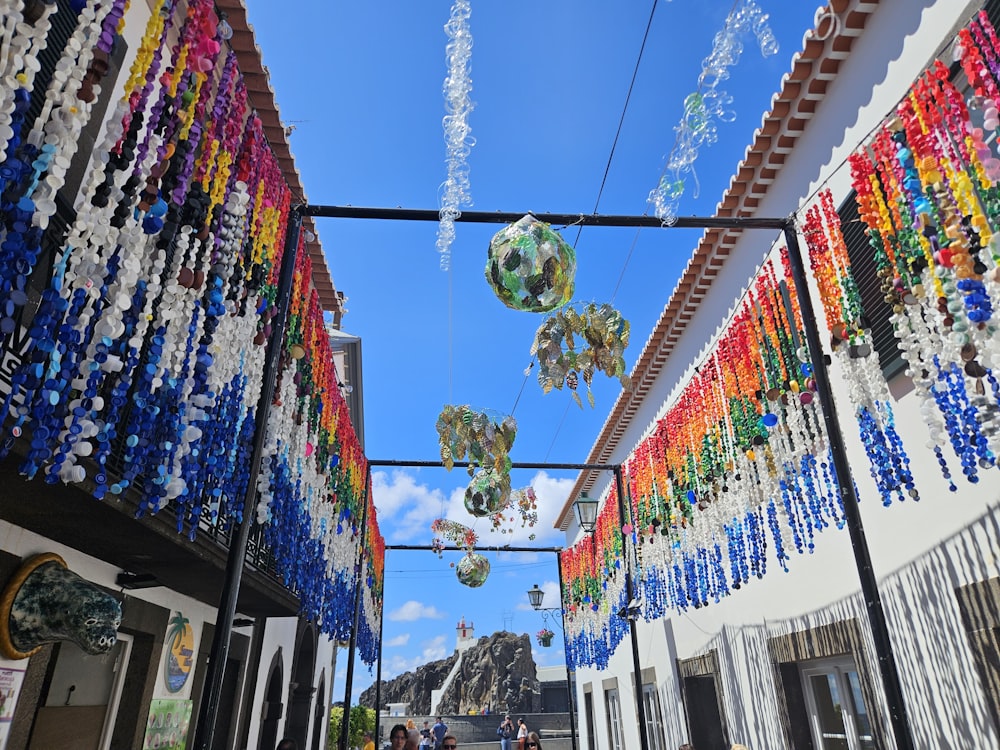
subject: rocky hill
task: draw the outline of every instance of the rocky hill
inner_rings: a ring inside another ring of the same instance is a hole
[[[481,638],[465,652],[460,670],[443,696],[439,709],[442,714],[454,715],[478,712],[485,707],[496,713],[506,710],[513,712],[531,712],[537,699],[533,690],[537,683],[536,670],[529,636],[502,631]],[[432,690],[440,688],[453,666],[457,655],[453,654],[447,658],[426,664],[382,684],[380,699],[382,708],[386,708],[388,703],[408,702],[410,715],[429,715],[433,708],[430,704]],[[373,706],[375,689],[374,684],[361,694],[361,704]]]

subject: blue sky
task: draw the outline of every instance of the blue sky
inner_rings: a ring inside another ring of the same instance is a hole
[[[732,0],[660,0],[606,180],[606,168],[653,2],[629,0],[472,0],[472,134],[476,140],[469,159],[473,210],[642,214],[672,146],[685,97],[696,89],[702,63],[733,4]],[[435,420],[444,403],[466,404],[515,415],[519,427],[511,458],[523,462],[584,462],[620,387],[599,373],[594,380],[595,409],[577,407],[565,391],[543,395],[533,374],[524,381],[532,338],[543,317],[508,310],[494,296],[482,277],[489,241],[500,225],[458,224],[450,274],[438,270],[435,223],[320,218],[318,227],[336,287],[349,297],[343,330],[362,337],[366,452],[371,459],[438,460]],[[249,11],[285,124],[295,125],[290,141],[309,199],[314,204],[437,209],[446,169],[443,130],[447,0],[344,2],[301,0],[297,3],[249,2]],[[454,650],[456,622],[464,615],[482,636],[504,628],[534,634],[544,622],[528,605],[525,592],[536,582],[547,591],[546,606],[557,604],[555,555],[548,553],[488,553],[494,570],[484,587],[470,590],[458,583],[450,566],[458,555],[397,551],[387,553],[383,676],[390,677]],[[699,237],[698,230],[594,228],[561,232],[577,249],[576,301],[613,302],[632,324],[627,366],[632,368]],[[680,215],[711,215],[814,18],[815,3],[759,0],[781,47],[777,55],[764,59],[752,37],[745,37],[742,57],[721,87],[734,97],[735,122],[719,124],[718,142],[702,150],[680,205]],[[430,544],[429,522],[441,515],[471,523],[460,502],[469,477],[462,470],[402,469],[374,472],[375,500],[383,533],[390,544]],[[513,472],[513,487],[534,486],[541,518],[532,543],[523,529],[505,536],[475,524],[483,544],[562,545],[564,536],[551,526],[574,481],[575,472]],[[534,648],[538,664],[563,663],[562,648]],[[373,681],[363,666],[355,673],[355,695]],[[344,691],[342,658],[335,690]]]

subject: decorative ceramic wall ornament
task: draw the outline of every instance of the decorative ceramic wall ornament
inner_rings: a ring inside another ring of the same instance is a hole
[[[115,644],[122,615],[120,603],[112,596],[68,569],[64,560],[56,553],[45,553],[27,559],[7,583],[0,597],[0,653],[11,659],[29,658],[45,644],[60,641],[71,641],[90,654],[107,653]]]
[[[554,313],[538,328],[530,352],[537,357],[539,366],[538,380],[545,394],[555,388],[561,390],[564,385],[570,390],[576,403],[582,408],[582,401],[577,391],[581,377],[586,385],[588,402],[593,408],[594,400],[590,387],[595,372],[600,371],[619,380],[623,388],[630,388],[630,380],[626,372],[623,354],[628,344],[630,327],[619,311],[608,304],[589,303],[578,313],[572,306]],[[577,335],[582,339],[582,347],[577,349]]]
[[[459,562],[456,567],[456,574],[459,582],[471,588],[477,588],[483,585],[487,579],[490,571],[490,564],[487,558],[477,553],[469,551]]]
[[[485,274],[488,282],[500,301],[508,307],[516,310],[539,313],[552,311],[565,305],[571,300],[574,290],[576,260],[575,249],[547,224],[530,215],[526,216],[496,233],[490,243]]]
[[[512,416],[503,416],[476,410],[467,405],[446,405],[438,417],[436,428],[438,433],[441,459],[449,471],[453,468],[455,461],[463,460],[467,456],[470,463],[468,470],[470,477],[474,474],[476,466],[491,467],[501,475],[509,472],[511,463],[508,454],[516,436],[517,424]]]

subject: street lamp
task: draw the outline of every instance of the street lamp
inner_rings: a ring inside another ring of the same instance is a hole
[[[544,595],[544,591],[536,584],[534,584],[533,588],[528,591],[527,594],[531,605],[534,610],[540,610]]]
[[[589,534],[593,532],[596,526],[598,511],[599,501],[590,497],[583,493],[574,501],[573,505],[578,524],[585,534]]]
[[[542,612],[543,620],[548,621],[547,611],[558,612],[560,621],[558,624],[563,632],[564,648],[566,648],[565,611],[561,608],[543,608],[542,604],[545,592],[536,584],[527,593],[530,604],[534,610]],[[574,700],[574,672],[567,663],[566,681],[568,708],[571,738],[571,750],[577,750],[577,733]],[[563,583],[561,557],[557,557],[558,563],[560,593],[562,591]],[[552,622],[556,622],[554,616]]]

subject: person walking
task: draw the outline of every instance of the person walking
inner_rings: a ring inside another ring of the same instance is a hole
[[[528,734],[528,730],[523,718],[519,718],[518,723],[517,738],[518,750],[525,750],[525,741]]]
[[[424,750],[429,750],[433,742],[432,734],[429,721],[424,720],[423,727],[420,731],[421,736],[420,747]]]
[[[512,750],[512,742],[516,735],[517,731],[509,715],[504,717],[498,728],[497,733],[500,740],[501,750]]]
[[[441,746],[444,738],[448,731],[448,726],[443,721],[442,717],[438,716],[436,722],[431,729],[434,740],[434,750],[441,750]]]
[[[525,750],[542,750],[542,744],[539,735],[535,732],[529,732],[526,737],[525,742]]]

